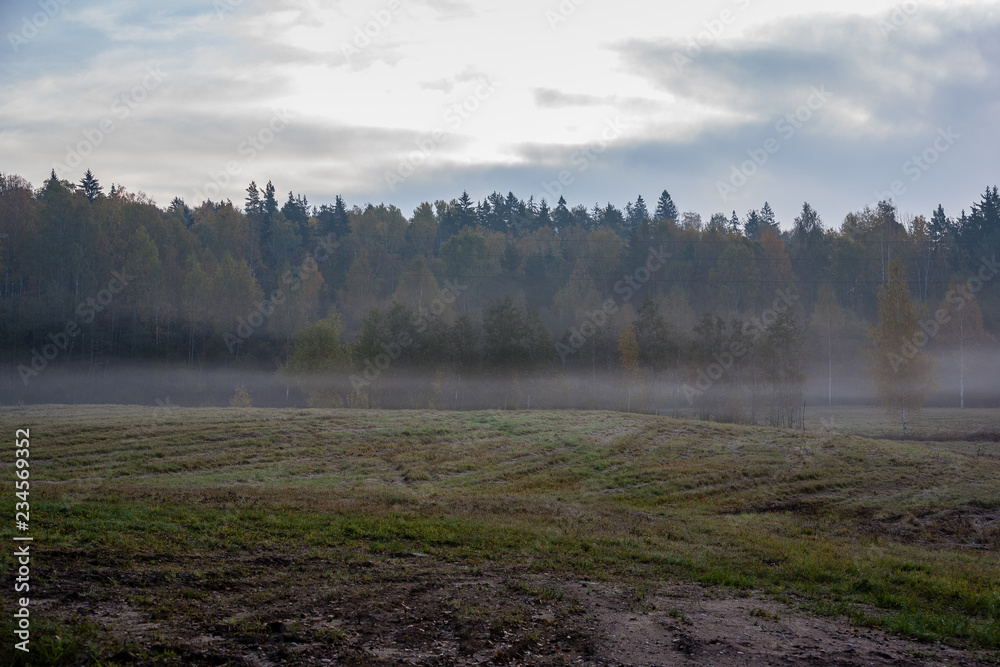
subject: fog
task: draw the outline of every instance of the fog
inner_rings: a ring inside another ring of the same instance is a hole
[[[471,376],[394,372],[392,368],[375,380],[352,383],[349,375],[292,377],[262,370],[130,364],[112,361],[95,367],[82,364],[53,365],[26,384],[10,365],[0,373],[0,405],[37,404],[129,404],[159,408],[228,406],[238,385],[249,392],[254,407],[299,408],[310,406],[310,393],[332,388],[325,400],[314,401],[317,405],[362,408],[427,408],[457,410],[498,409],[600,409],[766,423],[767,408],[777,394],[790,407],[804,402],[806,406],[843,405],[874,405],[877,401],[871,378],[862,359],[853,364],[835,363],[832,368],[832,391],[827,361],[812,359],[804,364],[805,382],[801,387],[757,389],[726,372],[710,384],[698,383],[696,371],[658,372],[651,383],[647,371],[628,384],[620,373],[555,370],[521,377]],[[964,404],[971,408],[1000,408],[1000,354],[994,347],[965,353]],[[961,383],[959,354],[936,355],[935,389],[928,396],[927,407],[959,407]]]

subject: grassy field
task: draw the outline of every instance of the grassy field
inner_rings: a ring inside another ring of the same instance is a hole
[[[579,598],[581,584],[614,589],[625,607],[642,610],[666,581],[699,584],[731,596],[780,601],[805,611],[922,640],[963,647],[981,659],[996,659],[1000,637],[1000,444],[978,434],[1000,432],[1000,411],[929,411],[915,418],[910,429],[930,440],[873,440],[857,434],[894,435],[895,424],[877,412],[842,408],[807,412],[807,433],[602,412],[514,412],[356,411],[42,406],[0,409],[0,421],[10,443],[15,429],[31,427],[33,639],[32,664],[320,664],[318,655],[336,655],[336,664],[393,664],[399,657],[375,646],[385,637],[429,656],[448,638],[459,655],[511,662],[533,652],[558,665],[595,654],[595,622]],[[0,551],[3,572],[12,571],[11,548]],[[12,442],[2,465],[12,479]],[[4,663],[18,665],[6,640]],[[7,520],[2,535],[9,546],[12,531]],[[4,612],[5,636],[10,636],[10,613]]]

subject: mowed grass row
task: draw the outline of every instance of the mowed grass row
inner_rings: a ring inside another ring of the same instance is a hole
[[[1000,458],[996,443],[969,448],[938,443],[898,442],[597,412],[488,412],[172,409],[167,413],[137,407],[45,407],[0,409],[4,432],[31,427],[32,520],[38,553],[86,554],[126,564],[134,559],[267,549],[295,558],[344,558],[364,552],[420,552],[448,562],[497,562],[515,568],[654,586],[658,580],[679,579],[756,591],[921,638],[1000,649]],[[11,556],[2,552],[0,561],[7,572]]]

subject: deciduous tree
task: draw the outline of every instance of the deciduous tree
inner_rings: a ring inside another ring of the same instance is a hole
[[[887,281],[878,292],[878,323],[870,325],[871,348],[867,350],[870,371],[882,405],[889,412],[898,412],[901,418],[903,434],[907,434],[906,413],[919,410],[924,404],[933,385],[932,372],[935,365],[924,348],[927,336],[920,326],[920,311],[905,283],[902,262],[894,259],[888,266]]]

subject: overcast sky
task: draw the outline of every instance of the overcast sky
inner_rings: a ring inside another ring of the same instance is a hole
[[[939,202],[954,216],[1000,179],[1000,3],[856,0],[827,4],[766,0],[666,3],[632,0],[382,0],[351,2],[332,0],[189,0],[157,4],[108,0],[3,0],[0,10],[0,172],[20,174],[38,186],[54,167],[60,177],[78,181],[89,167],[102,182],[144,191],[164,207],[177,195],[192,205],[207,197],[243,203],[247,183],[273,181],[283,202],[291,188],[319,205],[342,193],[349,204],[394,203],[408,216],[419,202],[455,198],[465,189],[477,200],[496,190],[553,201],[561,191],[571,205],[624,204],[642,194],[651,208],[664,188],[682,211],[741,213],[769,201],[786,228],[807,200],[830,226],[839,227],[845,214],[890,195],[904,213],[928,215]]]

